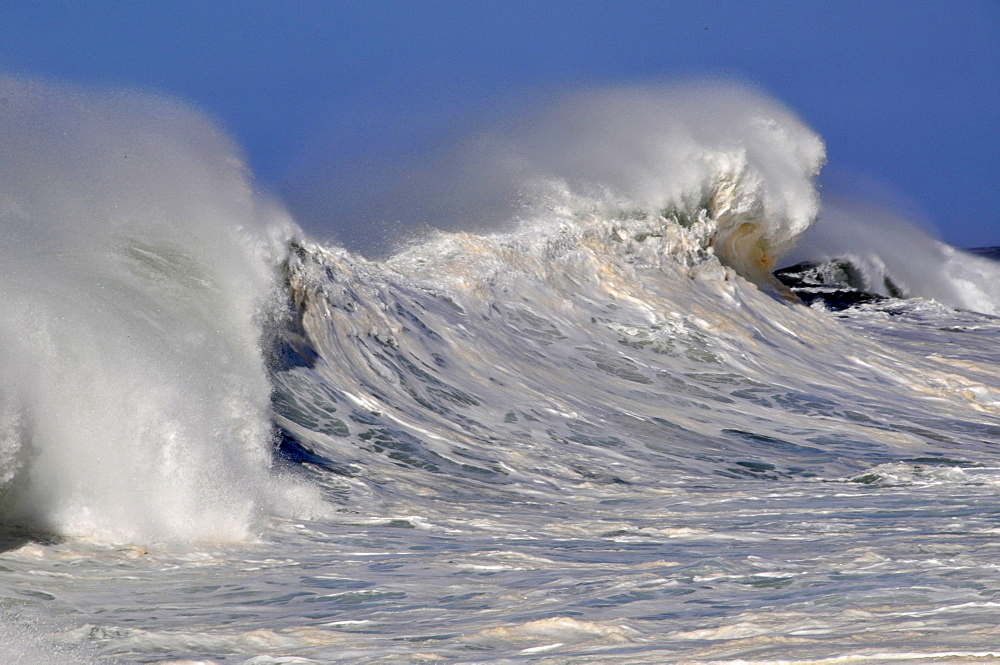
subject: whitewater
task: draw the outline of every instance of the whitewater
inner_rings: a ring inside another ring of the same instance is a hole
[[[159,96],[0,78],[0,661],[12,663],[799,663],[1000,662],[1000,381],[1000,265],[989,251],[966,253],[915,229],[893,213],[819,195],[816,182],[827,157],[822,140],[787,108],[755,90],[727,83],[580,90],[456,144],[449,175],[430,168],[424,178],[446,181],[467,223],[442,219],[443,230],[402,237],[379,259],[310,238],[278,203],[258,191],[237,146],[197,110]]]

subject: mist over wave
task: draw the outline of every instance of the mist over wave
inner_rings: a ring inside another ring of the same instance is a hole
[[[847,261],[860,278],[854,286],[861,290],[885,296],[933,299],[949,307],[1000,316],[1000,264],[985,257],[953,247],[935,238],[932,234],[893,210],[861,200],[827,196],[824,200],[822,213],[816,223],[798,239],[798,246],[785,257],[784,263],[791,264],[803,261]]]
[[[62,534],[91,535],[120,542],[147,539],[238,539],[247,537],[263,511],[289,508],[296,490],[271,472],[270,386],[264,360],[263,336],[279,300],[272,268],[293,228],[278,210],[254,194],[236,149],[203,116],[180,104],[157,97],[125,92],[97,93],[4,77],[0,82],[0,226],[0,367],[0,508],[3,519]]]
[[[713,221],[702,244],[743,276],[761,285],[770,284],[770,269],[804,260],[852,260],[867,282],[860,287],[878,294],[932,298],[947,306],[994,314],[1000,306],[994,293],[995,267],[935,239],[931,233],[911,220],[907,204],[885,184],[835,181],[820,203],[814,179],[825,162],[823,142],[788,109],[753,88],[729,82],[614,86],[564,92],[456,129],[431,148],[418,148],[404,156],[383,154],[381,163],[335,169],[318,162],[290,189],[292,209],[301,211],[305,223],[333,232],[343,247],[383,259],[435,229],[481,233],[512,230],[563,214],[611,217],[629,213],[693,221],[702,209]]]
[[[720,215],[724,207],[749,219],[752,214],[768,241],[781,249],[810,223],[818,208],[813,181],[824,160],[823,142],[786,108],[756,90],[732,83],[702,83],[617,86],[579,90],[539,101],[489,119],[485,126],[472,125],[442,139],[443,144],[404,158],[389,158],[379,167],[337,174],[342,182],[313,181],[314,192],[299,190],[291,203],[325,197],[337,201],[352,213],[336,230],[348,249],[384,254],[368,234],[380,222],[398,235],[428,227],[479,232],[515,229],[518,222],[555,208],[606,215],[626,210],[658,213],[667,208],[700,208],[714,196]],[[334,215],[322,218],[324,225],[338,219]]]

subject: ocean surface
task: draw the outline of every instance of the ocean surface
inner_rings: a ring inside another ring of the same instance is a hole
[[[2,77],[0,133],[0,663],[284,663],[1000,663],[1000,266],[997,249],[958,251],[884,213],[820,198],[814,183],[825,161],[823,141],[783,106],[750,90],[716,87],[591,91],[525,120],[516,138],[476,142],[476,173],[491,173],[501,194],[517,191],[517,213],[492,229],[440,231],[404,238],[377,260],[307,236],[280,206],[257,191],[236,147],[201,114],[177,102],[141,94],[94,92]]]

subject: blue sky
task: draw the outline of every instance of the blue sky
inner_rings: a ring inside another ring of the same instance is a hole
[[[242,145],[263,187],[279,193],[308,229],[323,235],[338,215],[338,176],[355,158],[422,150],[466,120],[555,88],[709,76],[733,78],[759,87],[795,110],[827,143],[829,162],[823,188],[864,181],[880,196],[910,200],[914,213],[927,215],[947,241],[962,246],[1000,245],[1000,1],[912,1],[600,2],[596,1],[478,2],[191,1],[95,2],[0,0],[0,70],[10,74],[60,79],[86,85],[139,87],[181,97],[215,117]]]

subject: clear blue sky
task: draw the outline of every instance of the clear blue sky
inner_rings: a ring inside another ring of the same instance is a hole
[[[336,186],[327,195],[313,187],[308,204],[295,200],[303,168],[323,162],[347,162],[355,155],[415,149],[470,113],[480,113],[498,103],[552,87],[698,76],[727,76],[759,86],[795,111],[828,142],[829,171],[885,183],[927,213],[947,241],[961,246],[1000,245],[1000,2],[989,0],[675,2],[619,1],[428,2],[244,1],[0,1],[0,69],[6,73],[61,79],[77,83],[137,87],[159,91],[190,101],[218,119],[246,150],[253,169],[266,187],[284,193],[307,227],[322,233],[324,211],[336,209]]]

